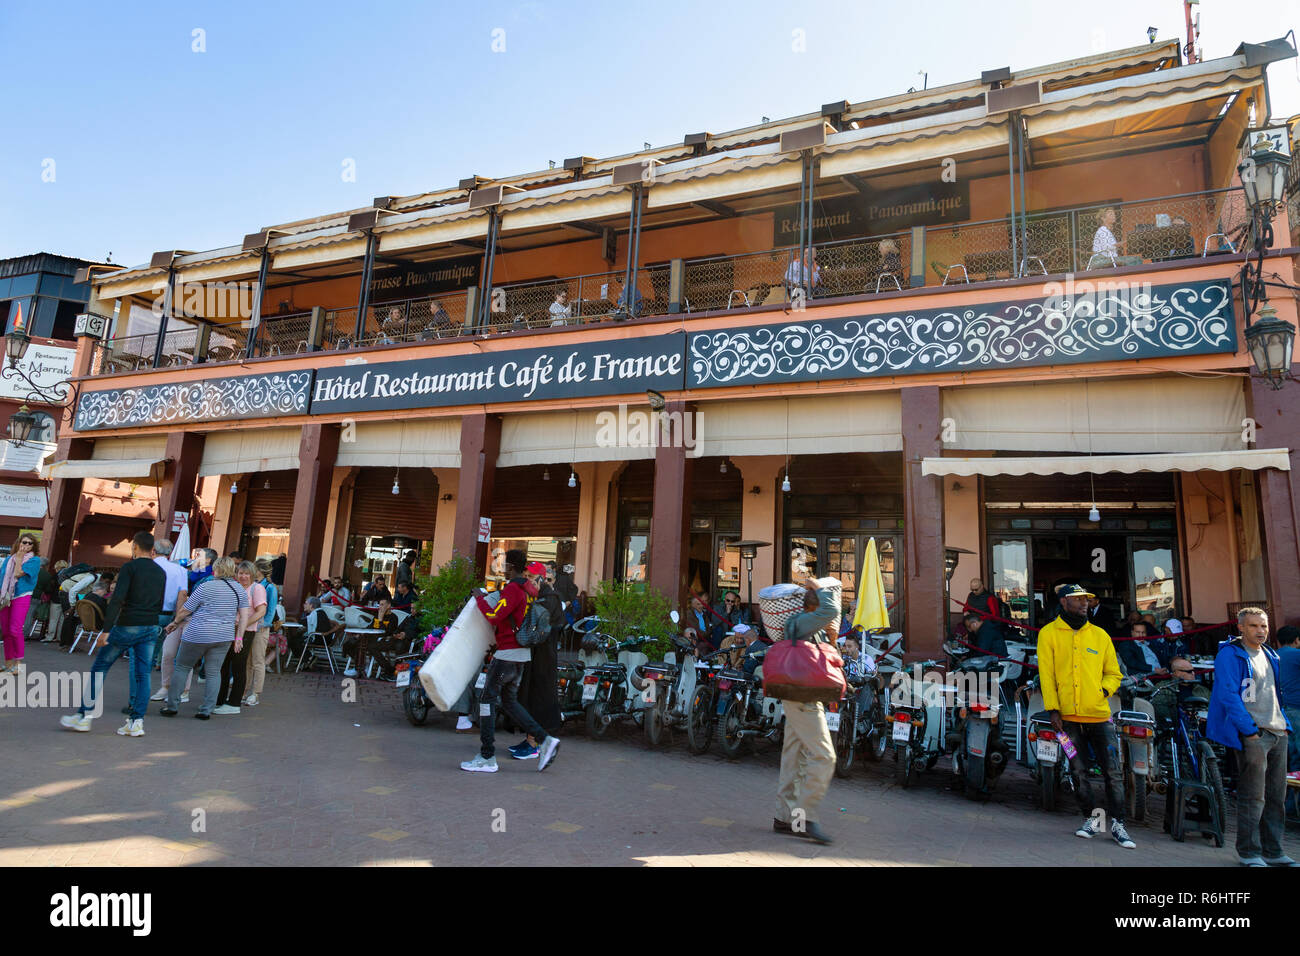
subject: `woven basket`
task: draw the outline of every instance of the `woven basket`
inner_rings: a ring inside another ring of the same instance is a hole
[[[778,584],[762,588],[758,593],[761,618],[769,638],[778,641],[784,633],[785,625],[790,616],[802,610],[805,591],[803,587],[793,584]]]
[[[805,592],[803,586],[792,584],[778,584],[761,589],[758,593],[761,617],[769,639],[780,640],[783,636],[786,623],[792,615],[802,612]],[[838,578],[828,577],[816,581],[820,587],[830,587],[838,597],[843,587]],[[837,616],[825,630],[826,638],[833,643],[837,641],[841,618]]]

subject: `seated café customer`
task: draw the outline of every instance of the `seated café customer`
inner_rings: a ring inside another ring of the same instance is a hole
[[[381,598],[379,602],[375,617],[368,628],[384,631],[383,635],[368,635],[367,653],[381,663],[385,671],[392,671],[391,655],[406,645],[408,639],[404,634],[398,639],[394,637],[402,628],[388,598]],[[351,660],[356,660],[361,635],[355,635],[346,638],[343,644],[343,653]]]
[[[1149,626],[1140,619],[1134,623],[1129,624],[1127,628],[1129,640],[1124,640],[1122,636],[1114,641],[1119,660],[1127,676],[1137,677],[1164,669],[1160,657],[1147,639],[1150,635]]]
[[[563,326],[568,324],[571,314],[571,307],[568,301],[568,293],[566,289],[561,289],[556,293],[554,302],[549,306],[550,326]]]
[[[788,295],[792,295],[794,289],[798,288],[802,289],[812,298],[820,292],[820,267],[817,262],[817,251],[815,246],[802,261],[798,257],[792,260],[785,274],[784,281]]]
[[[879,241],[878,248],[881,264],[881,274],[891,274],[901,278],[902,270],[902,264],[897,243],[892,238]]]
[[[415,596],[407,582],[401,581],[396,585],[396,589],[391,601],[392,608],[396,610],[410,611],[414,602]]]
[[[100,611],[106,613],[108,604],[109,594],[109,585],[101,579],[92,586],[91,593],[85,597],[98,607]]]
[[[318,634],[323,636],[327,645],[332,645],[344,628],[344,621],[340,618],[336,620],[328,615],[322,608],[320,598],[313,596],[306,599],[303,606],[304,628],[292,630],[287,640],[293,654],[301,654],[308,636]]]
[[[1095,232],[1092,247],[1092,254],[1097,257],[1095,262],[1090,260],[1090,267],[1105,267],[1110,265],[1112,258],[1116,266],[1138,265],[1142,264],[1142,257],[1136,256],[1120,255],[1121,246],[1112,230],[1116,222],[1115,208],[1107,207],[1098,214],[1098,228]]]
[[[1162,640],[1156,644],[1155,649],[1161,661],[1163,667],[1168,668],[1169,661],[1175,656],[1188,656],[1192,653],[1187,639],[1183,637],[1181,619],[1171,617],[1165,623],[1165,632]]]
[[[373,579],[371,584],[362,593],[360,603],[367,606],[373,606],[382,600],[391,603],[392,596],[387,587],[384,577],[377,575]]]

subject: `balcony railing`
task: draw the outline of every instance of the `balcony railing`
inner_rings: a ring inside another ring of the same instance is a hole
[[[924,287],[1119,268],[1144,262],[1163,262],[1240,251],[1246,244],[1251,223],[1241,189],[1227,189],[1135,201],[1091,205],[1029,214],[1024,220],[1007,218],[924,228]],[[486,325],[468,313],[473,299],[467,291],[370,305],[359,337],[355,307],[326,311],[319,348],[344,349],[582,325],[636,317],[664,315],[673,311],[670,262],[640,266],[634,292],[628,296],[623,271],[495,283],[488,300]],[[803,298],[810,301],[901,291],[917,280],[910,273],[914,237],[911,231],[814,244],[814,262],[801,265],[792,247],[684,260],[677,310],[684,313],[755,308]],[[233,325],[210,327],[205,348],[199,326],[170,331],[164,336],[162,366],[234,359],[246,354],[247,328]],[[264,317],[253,344],[255,358],[311,352],[311,312]],[[153,366],[157,335],[138,335],[99,342],[90,374],[132,371]],[[1105,224],[1115,245],[1099,229]]]

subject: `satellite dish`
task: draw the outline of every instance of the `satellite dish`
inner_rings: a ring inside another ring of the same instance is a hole
[[[1162,567],[1158,566],[1154,566],[1152,570],[1154,580],[1161,580],[1166,577],[1166,573]]]

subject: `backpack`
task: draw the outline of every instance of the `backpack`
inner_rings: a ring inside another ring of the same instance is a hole
[[[551,629],[550,614],[546,607],[537,601],[533,601],[527,612],[516,633],[516,640],[520,647],[531,647],[542,643],[549,638]]]

